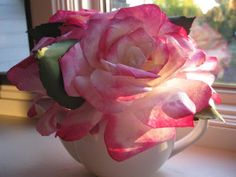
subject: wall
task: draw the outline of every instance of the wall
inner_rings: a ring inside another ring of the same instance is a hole
[[[34,27],[40,24],[45,23],[48,21],[48,17],[52,15],[52,9],[51,0],[30,0],[31,9],[32,21],[32,26]]]

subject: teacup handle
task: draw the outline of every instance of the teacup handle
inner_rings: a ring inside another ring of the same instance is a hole
[[[197,124],[191,132],[181,139],[176,142],[175,142],[173,151],[172,152],[169,158],[171,158],[172,157],[186,148],[191,145],[204,135],[205,131],[206,133],[208,122],[208,120],[206,120],[200,119]]]

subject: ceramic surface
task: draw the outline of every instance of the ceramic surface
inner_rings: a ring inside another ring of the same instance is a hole
[[[200,120],[193,130],[186,136],[180,140],[176,142],[173,139],[162,143],[155,146],[126,160],[119,162],[115,161],[108,155],[102,135],[98,135],[94,136],[89,135],[78,141],[68,142],[62,141],[63,145],[67,150],[77,161],[81,163],[91,172],[100,177],[148,177],[154,174],[164,163],[169,158],[180,152],[187,147],[192,144],[202,136],[206,130],[207,126],[207,120]]]

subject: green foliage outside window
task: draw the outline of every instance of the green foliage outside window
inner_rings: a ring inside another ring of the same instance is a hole
[[[236,1],[234,0],[219,0],[220,4],[218,7],[214,7],[212,10],[208,11],[206,15],[204,16],[202,20],[206,22],[212,26],[215,29],[222,34],[225,39],[229,42],[230,42],[234,39],[236,31],[236,8],[234,4],[236,4]]]
[[[198,7],[196,5],[193,0],[154,0],[154,3],[158,5],[166,12],[168,16],[188,16],[186,17],[194,16],[198,16],[202,14],[201,9]]]

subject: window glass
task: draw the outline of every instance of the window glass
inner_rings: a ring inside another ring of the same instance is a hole
[[[1,55],[0,62],[0,73],[4,73],[11,67],[21,60],[29,54],[29,49],[27,33],[26,34],[27,29],[25,13],[24,6],[24,0],[0,0],[0,25],[1,23],[0,32],[0,51]]]
[[[153,3],[157,4],[166,12],[168,16],[195,16],[197,17],[192,27],[190,35],[197,42],[197,46],[205,50],[209,55],[213,56],[217,56],[220,61],[219,68],[218,66],[219,74],[217,80],[218,83],[230,84],[231,85],[236,85],[236,0],[112,0],[111,3],[111,11],[123,7],[135,6],[135,5],[147,3]]]

